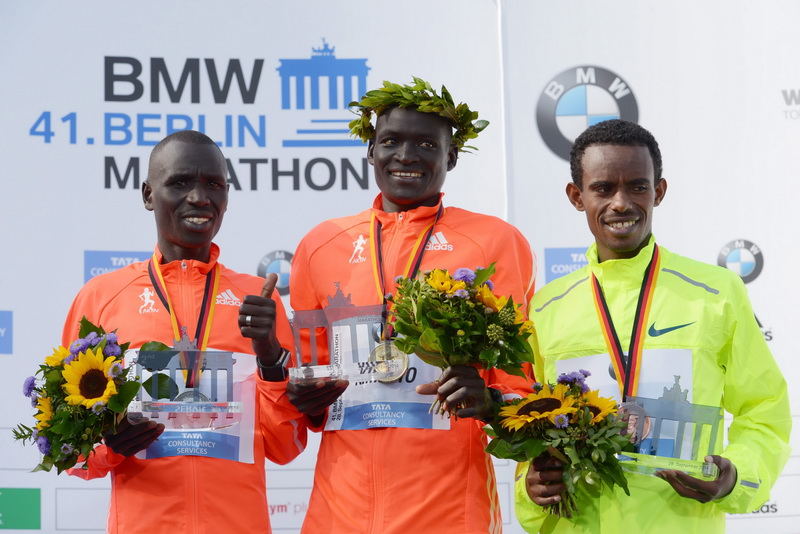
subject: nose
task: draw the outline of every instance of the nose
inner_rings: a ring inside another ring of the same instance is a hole
[[[412,163],[418,159],[416,152],[416,146],[411,142],[404,142],[399,145],[395,153],[395,158],[399,163],[406,164]]]
[[[611,203],[610,207],[613,211],[622,213],[628,211],[631,207],[631,201],[629,196],[627,192],[621,187],[613,196],[611,199]]]
[[[187,199],[188,202],[195,205],[204,205],[209,203],[207,192],[205,188],[204,184],[199,181],[194,184],[194,185],[189,192]]]

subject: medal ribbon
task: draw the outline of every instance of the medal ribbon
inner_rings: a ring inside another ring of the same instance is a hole
[[[658,274],[660,270],[660,259],[659,247],[655,245],[650,263],[645,271],[639,295],[632,329],[630,345],[627,358],[623,352],[621,344],[612,320],[603,291],[596,276],[592,273],[592,284],[595,307],[609,354],[611,357],[623,402],[630,396],[635,396],[637,392],[643,346],[646,333],[646,328]]]
[[[194,339],[200,351],[206,350],[208,344],[215,307],[215,296],[218,290],[220,275],[220,270],[217,263],[206,276],[206,280]],[[170,315],[175,342],[179,341],[182,337],[183,328],[172,306],[171,301],[155,252],[148,264],[148,272],[155,291],[162,303],[167,309]],[[194,364],[195,368],[183,372],[186,380],[186,387],[195,387],[196,378],[200,375],[200,359],[196,358]],[[184,366],[187,362],[183,352],[181,352],[181,360]]]
[[[370,235],[371,257],[373,269],[373,274],[379,299],[384,304],[384,311],[388,310],[386,296],[382,249],[382,240],[381,236],[382,224],[373,210],[371,218]],[[433,233],[435,225],[445,209],[441,203],[433,222],[424,228],[418,237],[412,249],[405,267],[404,276],[408,278],[415,276],[420,267],[425,250],[425,245]],[[392,330],[388,324],[385,339],[390,339]]]

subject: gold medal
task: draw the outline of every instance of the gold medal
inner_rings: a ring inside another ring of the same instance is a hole
[[[369,357],[369,361],[379,361],[396,360],[400,361],[400,373],[393,374],[386,378],[378,379],[383,383],[391,383],[400,380],[408,369],[409,363],[408,355],[397,348],[393,342],[389,341],[385,341],[378,344],[372,351]],[[385,372],[389,370],[387,365],[379,366],[376,370]]]

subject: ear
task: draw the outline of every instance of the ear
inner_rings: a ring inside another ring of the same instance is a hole
[[[582,200],[582,192],[580,188],[573,182],[569,182],[566,187],[566,194],[569,200],[576,210],[581,211],[585,211],[585,209]]]
[[[448,151],[448,157],[447,170],[452,171],[455,167],[457,163],[459,151],[457,146],[455,144],[451,144]]]
[[[368,150],[367,154],[368,158],[368,161],[370,165],[374,165],[374,139],[371,139],[368,143]]]
[[[153,211],[152,198],[152,189],[148,181],[143,181],[141,188],[142,196],[145,208],[149,211]]]
[[[655,193],[654,206],[659,206],[663,199],[666,193],[668,185],[666,179],[662,178],[659,182],[655,187]]]

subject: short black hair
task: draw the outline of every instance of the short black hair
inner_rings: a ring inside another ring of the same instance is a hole
[[[593,145],[641,146],[647,147],[651,157],[654,169],[654,181],[656,185],[662,178],[663,167],[661,153],[657,142],[650,132],[636,123],[619,119],[614,119],[601,122],[589,127],[576,139],[570,152],[570,165],[572,181],[582,190],[582,159],[586,150]]]
[[[189,144],[210,145],[216,145],[223,159],[222,153],[217,144],[213,140],[203,133],[195,130],[180,130],[167,136],[158,143],[153,149],[149,157],[148,174],[148,179],[150,174],[150,169],[156,156],[168,145],[172,142],[181,142]]]

